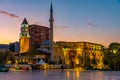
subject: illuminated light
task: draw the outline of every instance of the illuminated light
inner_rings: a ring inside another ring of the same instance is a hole
[[[22,59],[22,62],[25,62],[25,59]]]
[[[44,70],[44,75],[47,75],[47,70]]]
[[[76,63],[77,64],[79,64],[79,60],[77,58]]]
[[[114,54],[118,52],[117,51],[115,48],[113,51]]]
[[[44,67],[42,68],[47,69],[47,65],[46,64],[42,66]]]
[[[78,71],[76,71],[76,76],[77,78],[80,77],[80,72]]]
[[[68,80],[69,80],[70,76],[70,72],[68,70],[67,72],[67,76]]]
[[[18,64],[18,60],[15,60],[15,63]]]
[[[26,59],[26,62],[28,62],[28,59]]]
[[[8,62],[7,60],[7,64],[11,64],[11,63],[10,59]]]
[[[90,53],[90,58],[92,61],[93,57]]]
[[[65,57],[65,63],[69,65],[70,63],[68,53],[69,50],[72,50],[68,48],[62,48],[64,57]]]
[[[112,50],[109,51],[112,52]]]

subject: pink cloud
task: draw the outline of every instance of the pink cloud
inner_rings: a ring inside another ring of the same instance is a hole
[[[68,26],[62,26],[62,28],[68,28]]]
[[[55,28],[59,28],[66,29],[70,27],[66,26],[59,26],[55,25]]]
[[[14,18],[18,18],[20,17],[14,14],[9,13],[5,11],[0,11],[0,15],[1,14]]]
[[[93,23],[90,22],[86,25],[88,25],[88,27],[92,28],[96,28],[96,25]]]

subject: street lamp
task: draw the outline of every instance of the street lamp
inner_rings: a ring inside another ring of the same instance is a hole
[[[21,63],[21,55],[19,53],[19,63]]]

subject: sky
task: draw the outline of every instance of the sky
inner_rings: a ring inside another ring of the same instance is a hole
[[[112,42],[119,42],[120,44],[120,0],[53,0],[52,2],[53,6],[54,18],[54,41],[71,41],[75,42],[80,41],[84,41],[101,44],[105,46],[107,46]],[[49,0],[0,0],[0,44],[7,44],[11,42],[19,41],[19,36],[21,24],[25,16],[27,19],[29,24],[36,24],[45,26],[49,27],[49,17],[50,5],[51,1]]]

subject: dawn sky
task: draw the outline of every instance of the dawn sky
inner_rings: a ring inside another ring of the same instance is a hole
[[[112,42],[120,42],[120,0],[53,0],[54,24],[54,40],[57,41],[84,41],[102,44],[105,46],[107,46]],[[26,17],[28,21],[29,24],[35,24],[47,26],[49,27],[49,14],[50,4],[50,0],[0,0],[0,44],[4,43],[8,43],[12,42],[19,41],[19,36],[21,24],[23,20],[24,17]]]

